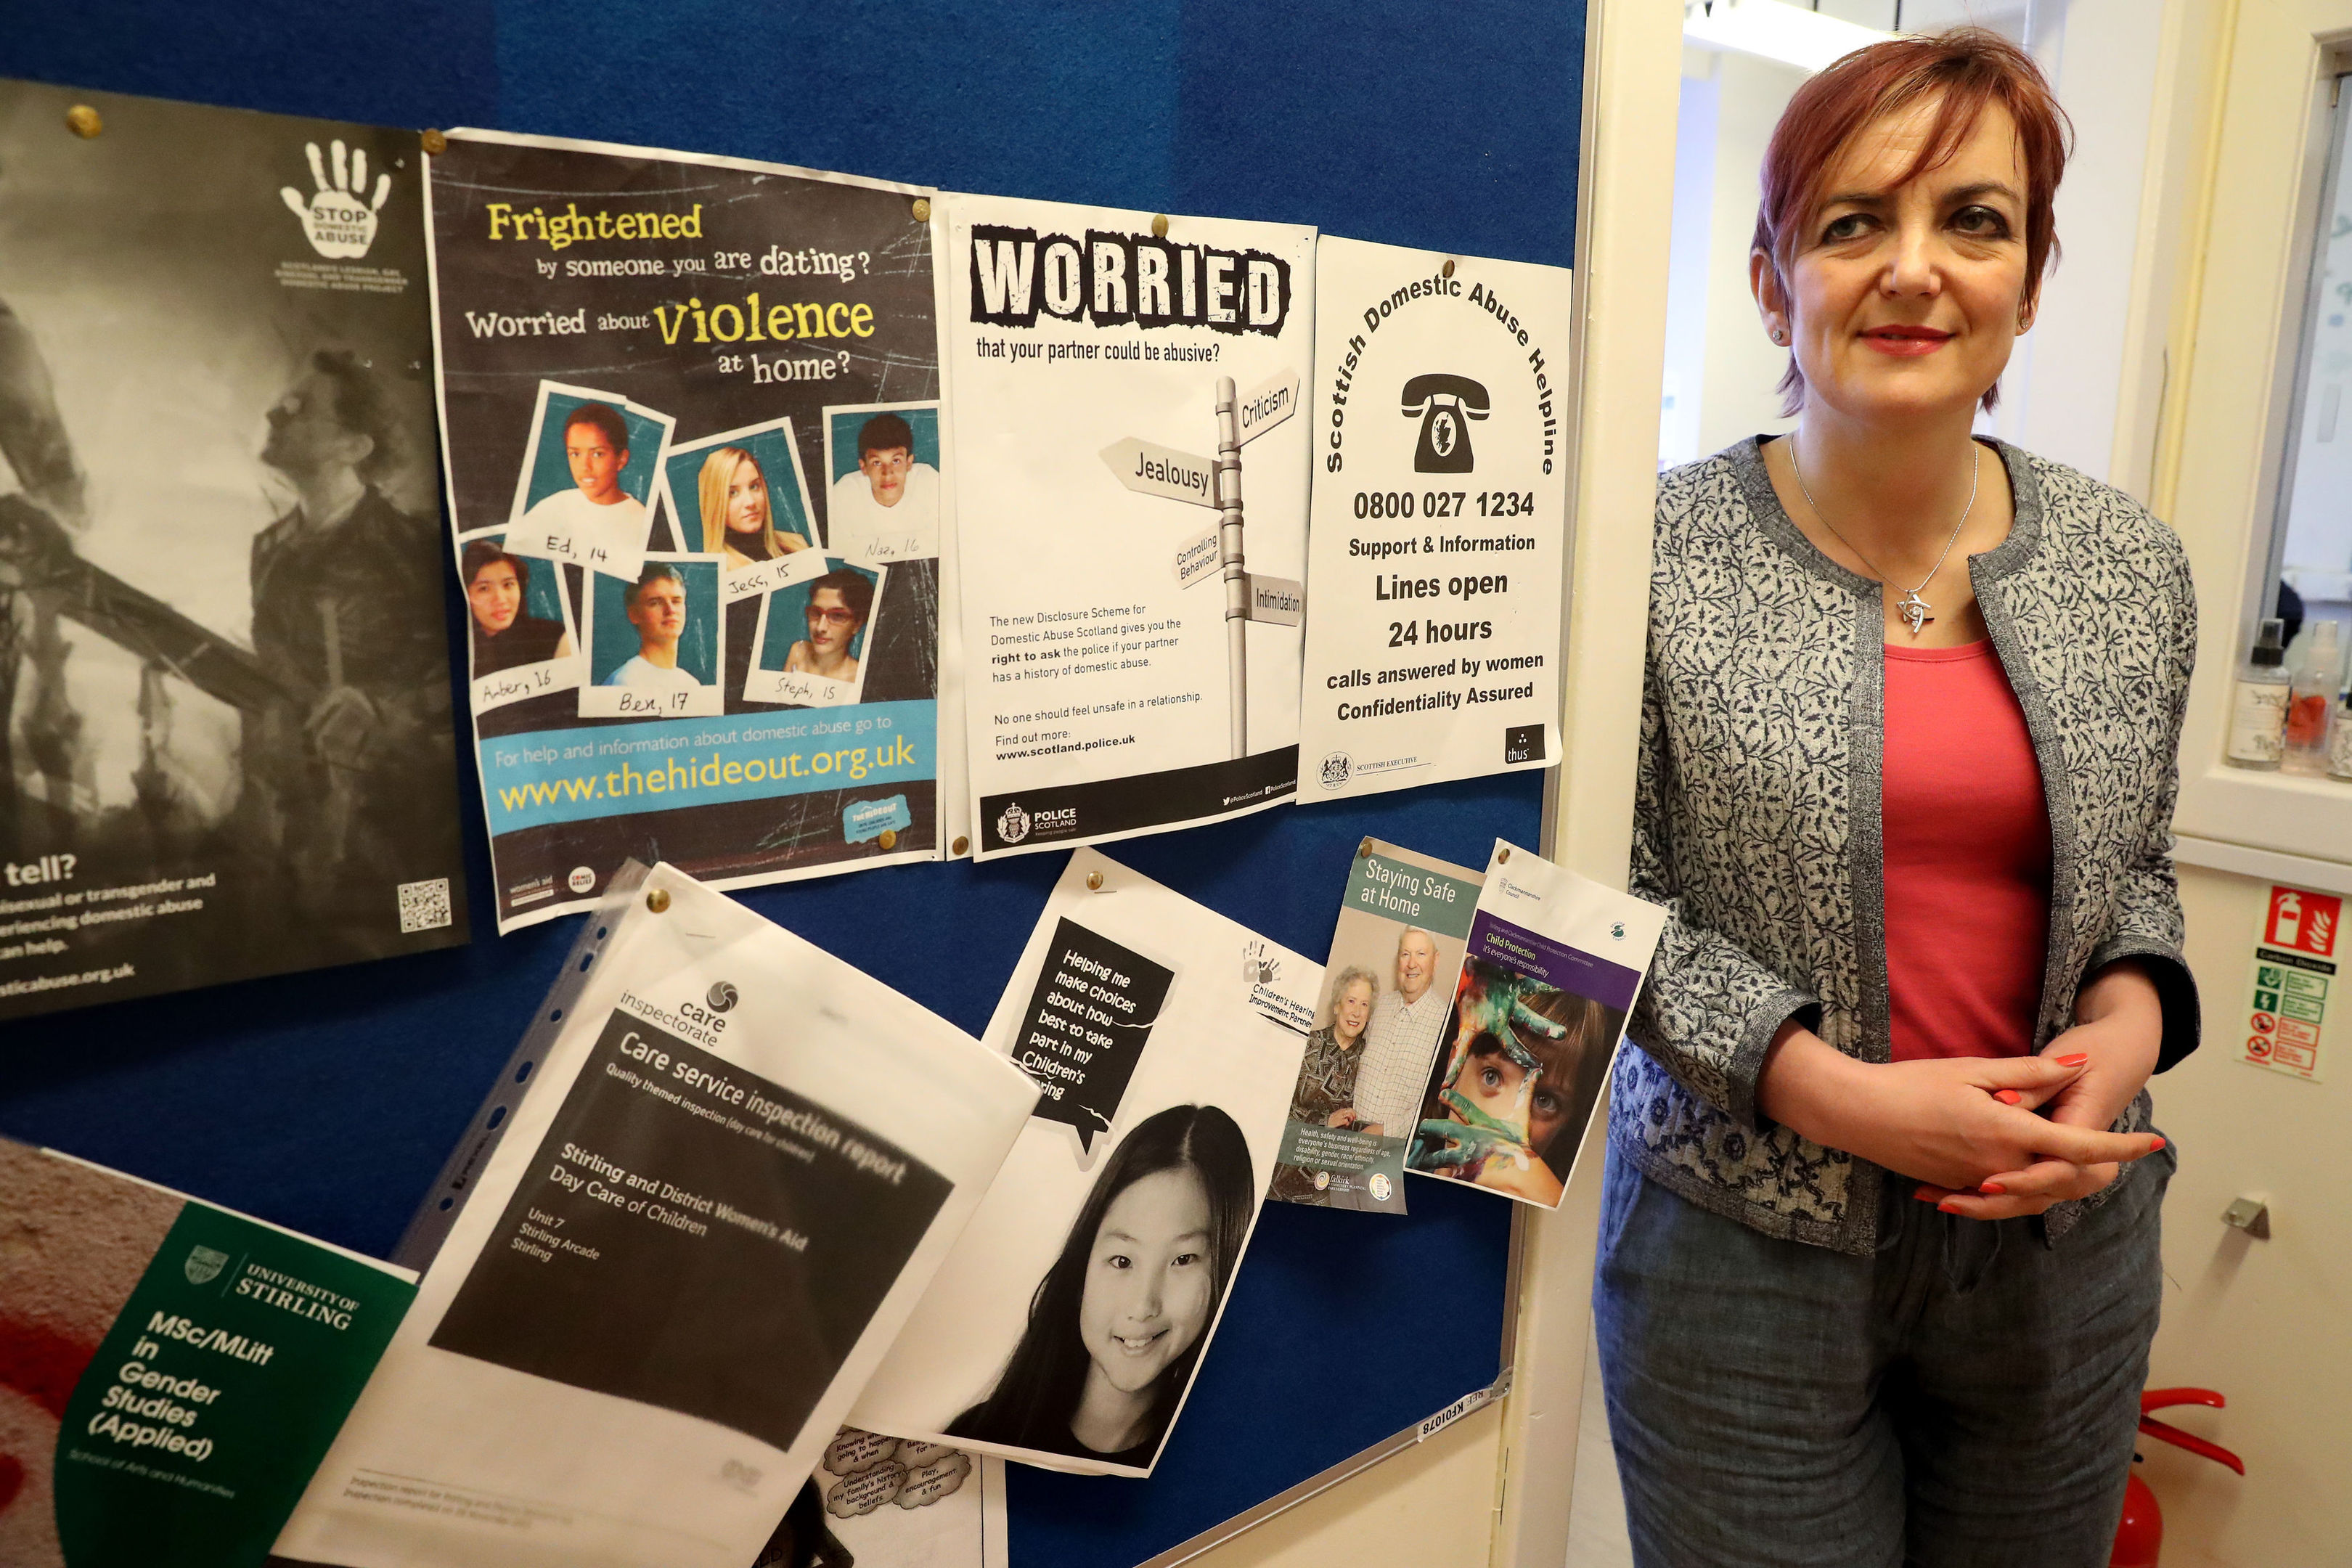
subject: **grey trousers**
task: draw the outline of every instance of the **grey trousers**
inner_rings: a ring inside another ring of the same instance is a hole
[[[1610,1424],[1637,1568],[2105,1568],[2117,1525],[2161,1290],[2158,1214],[2175,1152],[2155,1153],[2053,1248],[2034,1218],[1986,1223],[1952,1217],[1910,1197],[1915,1183],[1890,1177],[1876,1257],[1858,1258],[1765,1236],[1651,1183],[1612,1149],[1607,1164],[1593,1301]]]

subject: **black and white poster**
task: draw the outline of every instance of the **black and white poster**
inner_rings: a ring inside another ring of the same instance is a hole
[[[943,273],[962,630],[964,710],[977,857],[1061,848],[1234,816],[1285,802],[1295,793],[1307,500],[1307,429],[1292,416],[1309,377],[1314,328],[1312,229],[959,195],[947,198]]]
[[[585,1568],[742,1568],[760,1555],[834,1443],[845,1411],[985,1193],[1037,1098],[1035,1084],[953,1026],[672,868],[656,867],[626,906],[599,911],[613,931],[457,1210],[407,1317],[277,1545],[287,1561],[355,1568],[507,1568],[524,1561]],[[940,1468],[906,1492],[908,1510],[950,1489]]]
[[[1318,243],[1312,571],[1316,612],[1308,620],[1301,723],[1300,798],[1333,799],[1559,763],[1559,670],[1564,595],[1571,295],[1567,269],[1391,247],[1325,235]]]
[[[450,945],[467,940],[434,445],[417,135],[413,132],[0,81],[0,1018]]]
[[[984,1201],[856,1405],[851,1419],[861,1428],[1085,1473],[1145,1476],[1153,1467],[1210,1344],[1276,1163],[1323,970],[1090,849],[1079,850],[1063,873],[992,1021],[986,1040],[1034,1079],[1042,1097]]]
[[[451,510],[469,614],[475,728],[502,931],[586,907],[625,859],[665,859],[719,887],[747,886],[938,857],[941,455],[931,228],[919,189],[758,163],[466,131],[429,161],[435,311]]]

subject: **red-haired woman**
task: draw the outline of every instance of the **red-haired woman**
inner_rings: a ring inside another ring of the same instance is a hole
[[[1658,493],[1633,886],[1674,912],[1617,1070],[1595,1301],[1607,1394],[1637,1563],[1648,1565],[2091,1568],[2108,1559],[2160,1292],[2157,1210],[2173,1160],[2150,1128],[2146,1079],[2195,1047],[2198,1015],[2168,855],[2178,738],[2194,640],[2193,592],[2176,536],[2126,496],[2083,475],[1970,432],[2038,303],[2069,130],[2031,58],[1990,33],[1969,30],[1874,45],[1817,75],[1792,100],[1769,150],[1750,272],[1765,330],[1792,353],[1784,387],[1799,427],[1665,475]]]

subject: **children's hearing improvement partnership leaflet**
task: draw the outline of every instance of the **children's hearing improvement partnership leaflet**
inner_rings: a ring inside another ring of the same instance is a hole
[[[665,865],[617,917],[580,991],[421,1284],[416,1302],[278,1543],[284,1558],[362,1568],[744,1568],[769,1539],[1025,1123],[1037,1087],[1006,1060],[882,984]]]
[[[1666,911],[1655,904],[1610,889],[1497,839],[1477,900],[1436,1060],[1430,1071],[1407,1167],[1420,1174],[1461,1181],[1521,1202],[1556,1208],[1572,1175],[1600,1091],[1662,931]]]

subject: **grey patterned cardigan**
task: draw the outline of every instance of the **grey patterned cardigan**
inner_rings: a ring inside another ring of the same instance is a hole
[[[1830,561],[1787,518],[1753,438],[1660,479],[1631,889],[1671,911],[1663,940],[1617,1061],[1610,1119],[1614,1152],[1686,1199],[1776,1237],[1867,1256],[1876,1242],[1882,1171],[1758,1116],[1756,1085],[1770,1037],[1795,1016],[1847,1055],[1880,1063],[1890,1056],[1881,825],[1884,666],[1881,587]],[[2025,717],[2042,777],[2053,840],[2051,920],[2035,1049],[2065,1026],[2085,973],[2127,955],[2145,959],[2164,1003],[2160,1071],[2194,1050],[2200,1027],[2195,987],[2181,957],[2182,923],[2170,854],[2177,747],[2196,639],[2194,594],[2183,549],[2169,528],[2116,489],[2010,446],[1998,446],[2014,492],[2014,527],[2002,545],[1969,560],[1969,574],[1996,650]],[[2053,1243],[2079,1216],[2081,1205],[2061,1205],[2045,1216],[2044,1234]],[[2144,1092],[2116,1126],[2146,1129],[2151,1104]]]

